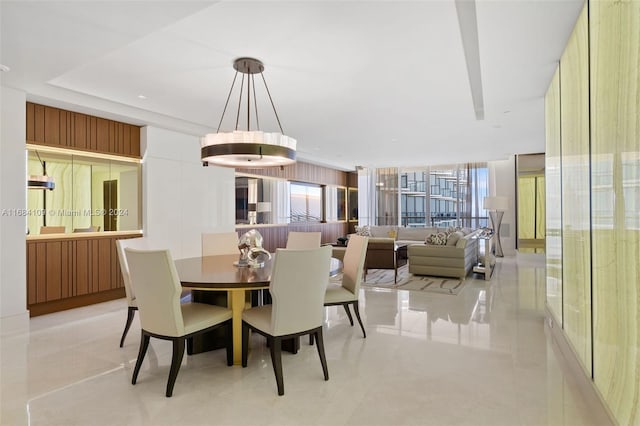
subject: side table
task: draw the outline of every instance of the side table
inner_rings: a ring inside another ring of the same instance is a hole
[[[488,236],[482,236],[478,237],[477,256],[477,263],[473,268],[473,272],[481,274],[484,274],[485,280],[490,280],[494,269],[496,261],[495,250],[496,235],[495,233]],[[480,244],[483,244],[483,256],[480,252]]]

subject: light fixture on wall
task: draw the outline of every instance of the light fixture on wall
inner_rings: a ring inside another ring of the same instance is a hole
[[[27,189],[48,190],[53,190],[55,187],[55,183],[52,177],[47,176],[46,169],[46,163],[42,161],[37,151],[35,151],[36,154],[41,165],[42,165],[43,175],[29,175],[27,181]]]
[[[484,198],[483,207],[484,209],[489,211],[492,227],[496,236],[496,245],[495,252],[497,257],[504,257],[500,239],[500,229],[501,223],[504,213],[504,211],[508,209],[508,198],[503,196],[488,196]]]
[[[284,135],[281,124],[263,74],[264,66],[260,60],[245,57],[236,59],[233,66],[236,71],[216,133],[211,133],[201,138],[201,159],[205,165],[210,164],[227,167],[246,168],[258,168],[289,165],[295,163],[296,151],[296,140]],[[268,133],[260,131],[256,98],[254,75],[260,73],[280,130],[280,133]],[[220,128],[239,72],[242,76],[235,130],[231,132],[220,132]],[[245,89],[245,75],[246,77],[246,94],[247,130],[239,130],[238,125],[243,93]],[[255,113],[256,130],[251,130],[251,99],[253,91],[253,105]]]

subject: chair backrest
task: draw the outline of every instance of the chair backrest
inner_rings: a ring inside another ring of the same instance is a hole
[[[184,335],[185,331],[180,302],[182,288],[169,250],[142,250],[125,248],[125,255],[129,269],[132,286],[136,292],[136,300],[140,316],[141,327],[148,332],[164,336],[176,337]]]
[[[202,256],[222,255],[235,254],[239,254],[238,243],[239,238],[236,231],[230,231],[232,232],[216,233],[202,233]]]
[[[149,248],[147,238],[141,237],[139,238],[122,239],[116,240],[117,254],[124,283],[126,299],[129,306],[136,306],[135,299],[135,292],[131,284],[130,274],[128,265],[124,250],[128,248],[145,249]]]
[[[367,254],[368,238],[364,236],[352,235],[349,240],[345,253],[343,261],[343,272],[342,287],[348,290],[357,296],[359,291],[362,279],[364,266]]]
[[[271,324],[274,335],[280,336],[308,330],[321,326],[323,319],[323,309],[325,293],[329,278],[330,269],[331,249],[330,245],[311,249],[301,250],[277,249],[274,262],[269,289],[272,299],[272,311]]]
[[[73,231],[74,233],[87,232],[99,232],[100,230],[100,226],[94,227],[96,226],[89,226],[91,227],[83,228],[74,228]]]
[[[41,226],[40,230],[40,234],[50,234],[61,233],[65,233],[66,231],[64,226]]]
[[[293,231],[288,233],[287,241],[286,246],[287,249],[307,249],[320,247],[321,243],[321,232],[301,232]]]

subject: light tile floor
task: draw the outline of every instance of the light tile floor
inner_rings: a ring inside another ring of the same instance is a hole
[[[358,327],[350,327],[342,308],[327,308],[325,343],[331,380],[324,382],[316,350],[304,339],[298,355],[283,355],[285,395],[278,398],[268,350],[260,336],[253,336],[248,368],[226,367],[224,350],[185,357],[172,398],[163,396],[172,352],[170,343],[153,339],[136,386],[129,384],[139,344],[139,323],[136,318],[123,349],[117,347],[127,313],[124,299],[30,319],[22,329],[8,331],[4,319],[1,343],[1,396],[0,425],[462,425],[596,425],[602,417],[601,407],[588,403],[544,326],[544,256],[537,255],[500,258],[491,282],[469,277],[465,288],[458,296],[367,288],[362,290],[361,309],[369,336],[364,340]]]

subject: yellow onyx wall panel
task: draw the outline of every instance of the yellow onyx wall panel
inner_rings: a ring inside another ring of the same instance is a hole
[[[559,71],[557,68],[545,97],[545,118],[546,140],[545,158],[546,190],[546,250],[545,248],[547,269],[546,284],[546,299],[547,307],[558,323],[562,325],[562,274],[561,203],[561,179],[560,122],[560,88]]]
[[[562,207],[563,327],[568,339],[586,372],[591,375],[592,348],[591,337],[591,282],[590,215],[589,119],[588,27],[586,6],[579,17],[560,62],[561,151]]]
[[[545,189],[545,176],[536,176],[536,209],[535,213],[536,219],[536,239],[545,239],[546,233],[546,221],[545,212],[546,208]]]
[[[602,0],[590,2],[591,86],[592,204],[593,278],[594,382],[617,423],[621,425],[640,425],[640,68],[640,1],[618,0]]]

